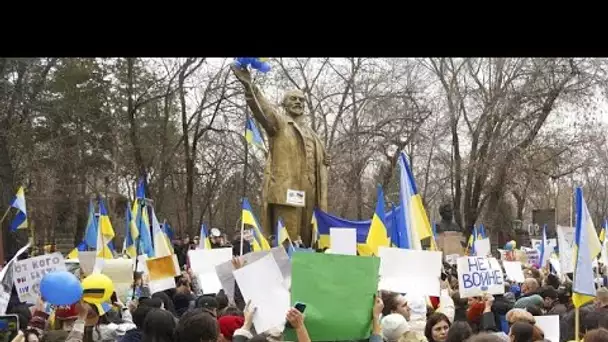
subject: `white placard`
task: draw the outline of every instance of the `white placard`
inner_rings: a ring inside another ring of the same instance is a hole
[[[274,328],[282,329],[284,327],[286,314],[290,307],[290,294],[283,284],[283,277],[271,253],[262,258],[233,272],[238,285],[245,301],[251,300],[251,305],[257,308],[253,318],[253,323],[257,333],[262,333]]]
[[[210,294],[219,292],[222,288],[221,284],[215,269],[216,266],[232,259],[232,248],[218,248],[209,250],[201,249],[189,250],[188,255],[190,266],[193,272],[198,278],[200,286],[204,294]]]
[[[491,254],[491,247],[489,238],[483,238],[485,239],[481,239],[475,240],[474,244],[475,248],[475,254],[478,256],[490,256]]]
[[[560,342],[560,332],[559,315],[547,315],[545,316],[534,316],[537,326],[544,332],[544,336],[545,340],[552,342]]]
[[[287,192],[286,204],[289,205],[301,207],[304,207],[306,202],[305,201],[305,192],[303,191],[288,189]]]
[[[378,289],[383,290],[418,295],[440,296],[440,280],[442,264],[442,251],[428,251],[383,247],[379,247],[380,266],[379,271],[380,279]]]
[[[574,261],[573,257],[574,237],[574,227],[566,227],[557,225],[557,231],[559,247],[559,255],[561,270],[563,274],[574,272]]]
[[[148,286],[150,290],[150,294],[152,294],[170,289],[174,289],[176,286],[174,278],[162,278],[164,279],[155,280],[151,280],[148,285]]]
[[[92,274],[95,267],[96,259],[96,251],[79,251],[78,257],[80,264],[80,266],[85,276]]]
[[[555,273],[559,276],[561,276],[562,275],[561,270],[561,265],[559,259],[554,258],[550,258],[549,261],[549,262],[555,271]]]
[[[517,261],[503,261],[503,266],[505,270],[506,275],[506,279],[514,281],[518,283],[523,283],[525,279],[525,277],[522,268],[521,262]]]
[[[19,298],[23,302],[36,303],[40,295],[39,285],[41,280],[45,274],[57,271],[67,271],[63,256],[59,251],[54,253],[43,255],[15,262],[13,269],[13,279]]]
[[[469,257],[465,256],[458,259],[458,266],[457,264],[459,287],[459,291],[461,298],[465,298],[478,296],[482,296],[487,293],[492,294],[504,294],[504,278],[502,270],[498,262],[495,258],[479,257]]]
[[[30,241],[25,246],[18,250],[11,260],[0,270],[0,281],[2,285],[0,288],[0,315],[5,315],[11,295],[13,285],[14,273],[13,268],[19,256],[25,252],[30,246]]]
[[[446,257],[445,258],[447,263],[451,265],[456,265],[457,263],[457,261],[460,256],[459,254],[449,254],[451,255],[446,255]]]
[[[525,252],[527,259],[527,263],[530,265],[539,265],[540,263],[540,253],[538,250],[530,248],[524,247],[520,249]]]
[[[352,228],[330,228],[330,246],[332,254],[357,255],[357,233],[356,229]]]
[[[552,239],[547,239],[547,244],[551,247],[549,247],[552,253],[554,249],[556,246],[557,248],[557,239],[555,238],[550,238]],[[537,249],[539,249],[541,244],[542,244],[542,239],[530,239],[531,244],[532,248]]]
[[[242,256],[244,265],[252,263],[260,259],[269,254],[272,254],[275,261],[278,265],[283,277],[285,285],[289,285],[291,278],[291,263],[288,255],[283,247],[275,247],[268,251],[259,251],[246,254]],[[234,302],[234,285],[235,279],[233,274],[234,268],[231,261],[228,261],[216,266],[216,272],[223,288],[230,301]]]

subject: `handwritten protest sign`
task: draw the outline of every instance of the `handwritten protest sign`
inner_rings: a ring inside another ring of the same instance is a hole
[[[39,286],[41,280],[45,274],[57,271],[67,271],[63,257],[60,252],[53,253],[31,258],[16,262],[13,267],[13,280],[20,300],[24,302],[35,303],[40,295]]]
[[[20,255],[24,253],[30,246],[30,243],[28,243],[18,251],[14,256],[0,271],[0,282],[2,286],[0,288],[0,315],[5,315],[11,295],[13,284],[14,273],[13,268],[15,263]]]
[[[504,275],[498,261],[494,258],[476,257],[459,257],[457,266],[459,285],[459,291],[462,298],[481,296],[486,293],[493,294],[504,294]]]
[[[536,249],[535,249],[523,247],[520,249],[525,252],[527,259],[527,263],[531,265],[539,265],[540,263],[540,252]]]
[[[574,272],[574,260],[573,256],[574,238],[574,227],[566,227],[557,225],[557,231],[559,247],[559,255],[561,270],[562,274]]]

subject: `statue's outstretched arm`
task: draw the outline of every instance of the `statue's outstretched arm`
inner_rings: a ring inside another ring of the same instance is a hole
[[[264,128],[268,135],[274,135],[278,129],[278,115],[280,115],[275,107],[264,96],[257,86],[251,85],[248,90],[246,86],[245,95],[247,103],[255,118]]]
[[[249,70],[245,68],[240,68],[236,66],[232,65],[231,68],[234,74],[244,87],[246,101],[255,118],[262,126],[270,137],[278,131],[278,115],[280,115],[277,110],[264,96],[257,86],[253,84]]]

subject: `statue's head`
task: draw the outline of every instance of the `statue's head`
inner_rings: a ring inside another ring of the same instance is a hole
[[[285,93],[283,98],[282,105],[285,110],[290,116],[294,117],[298,117],[303,115],[304,111],[305,101],[305,96],[303,92],[299,90],[290,90]]]
[[[443,220],[446,220],[451,221],[453,217],[452,206],[449,204],[443,204],[439,209],[440,216],[441,216]]]

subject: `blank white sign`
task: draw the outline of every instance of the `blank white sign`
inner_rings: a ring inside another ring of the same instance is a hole
[[[430,251],[405,249],[384,247],[379,247],[379,256],[381,259],[379,271],[380,278],[379,289],[402,293],[419,295],[440,296],[440,280],[442,264],[442,252],[438,251]]]
[[[356,255],[357,253],[356,229],[352,228],[330,228],[330,247],[333,254]]]

